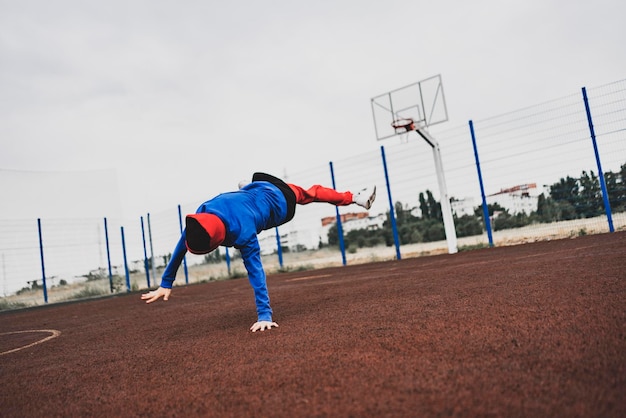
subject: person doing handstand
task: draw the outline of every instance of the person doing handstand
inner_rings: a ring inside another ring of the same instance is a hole
[[[306,190],[299,186],[286,183],[282,180],[271,175],[257,172],[253,175],[251,183],[241,182],[237,191],[222,193],[200,205],[195,214],[186,215],[185,228],[163,273],[160,287],[141,295],[141,299],[149,303],[156,301],[162,297],[165,302],[169,299],[177,272],[187,251],[198,255],[210,253],[219,246],[233,247],[239,250],[254,292],[257,311],[257,322],[250,327],[251,332],[279,327],[277,323],[272,321],[272,311],[266,283],[266,276],[261,260],[260,248],[257,236],[262,230],[267,230],[284,224],[292,219],[295,214],[296,204],[304,205],[313,202],[324,202],[339,206],[354,204],[369,209],[376,198],[376,187],[366,188],[355,194],[349,191],[341,192],[319,185],[315,185]]]

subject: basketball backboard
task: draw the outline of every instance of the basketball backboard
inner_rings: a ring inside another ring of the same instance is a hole
[[[441,77],[441,75],[437,75],[418,82],[399,88],[372,98],[371,103],[377,140],[381,140],[405,133],[417,128],[430,126],[447,121],[448,117]],[[404,123],[408,120],[412,123]]]

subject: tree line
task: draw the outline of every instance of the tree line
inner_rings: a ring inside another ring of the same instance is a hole
[[[583,171],[578,178],[568,176],[549,186],[549,194],[542,193],[538,196],[537,209],[529,214],[522,212],[513,214],[496,203],[487,205],[493,231],[515,228],[533,224],[594,217],[605,214],[605,208],[599,178],[593,171]],[[445,233],[441,205],[434,197],[431,191],[420,192],[418,199],[421,216],[412,215],[413,210],[398,202],[394,205],[397,230],[400,244],[438,241],[445,239]],[[351,230],[344,235],[345,248],[352,249],[381,245],[394,246],[390,213],[387,211],[387,218],[382,228]],[[626,212],[626,163],[616,172],[605,172],[604,177],[609,203],[613,213]],[[479,235],[486,231],[482,206],[476,206],[473,215],[453,216],[457,237]],[[328,231],[328,241],[331,246],[338,246],[338,234],[336,224]]]

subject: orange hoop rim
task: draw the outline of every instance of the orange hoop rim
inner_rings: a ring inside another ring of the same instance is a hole
[[[391,124],[391,125],[395,130],[400,129],[404,129],[407,131],[416,129],[415,128],[415,124],[413,119],[409,118],[401,118],[394,120]]]

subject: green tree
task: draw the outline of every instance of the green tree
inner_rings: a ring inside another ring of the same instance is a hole
[[[428,218],[430,219],[443,220],[442,212],[440,203],[436,201],[433,195],[430,190],[426,190],[429,214]]]
[[[204,263],[209,264],[215,264],[219,263],[225,258],[221,256],[220,249],[218,248],[210,253],[209,253],[204,256]]]
[[[396,222],[397,224],[401,224],[405,222],[405,218],[409,215],[408,211],[405,210],[402,203],[400,202],[396,202],[394,206],[395,212]]]
[[[497,203],[492,203],[494,204],[487,204],[488,213],[490,217],[493,217],[495,212],[503,212],[507,210],[505,209]],[[479,206],[475,207],[474,212],[475,216],[482,218],[483,216],[483,211],[482,206]]]
[[[605,173],[605,181],[609,198],[609,202],[611,206],[611,210],[614,212],[621,212],[626,211],[626,163],[621,168],[620,172],[616,173],[610,172]]]
[[[538,199],[536,213],[539,222],[551,222],[556,219],[557,213],[557,209],[553,199],[549,198],[549,196],[547,199],[543,193],[538,196]]]
[[[338,228],[336,223],[329,228],[328,235],[328,244],[331,246],[337,246],[339,245],[339,241]]]
[[[561,201],[557,202],[556,201],[557,213],[556,221],[577,219],[577,215],[575,207],[571,203],[567,201]]]
[[[424,242],[430,242],[444,240],[445,238],[445,230],[442,222],[435,220],[428,220],[425,226],[425,229],[423,234]]]
[[[570,176],[565,177],[567,178],[562,178],[556,183],[550,186],[550,194],[551,198],[557,202],[562,201],[566,201],[570,203],[574,206],[579,193],[578,181]]]
[[[430,215],[430,211],[428,203],[427,203],[423,192],[420,192],[419,197],[419,205],[422,217],[427,219]]]
[[[479,218],[475,216],[465,215],[458,218],[455,217],[455,227],[456,233],[458,237],[464,237],[478,235],[482,234],[483,230],[483,226]]]
[[[584,170],[578,182],[579,186],[579,192],[576,199],[575,208],[578,215],[582,218],[588,218],[597,216],[603,213],[603,207],[602,194],[600,186],[599,179],[592,170],[587,174]]]

